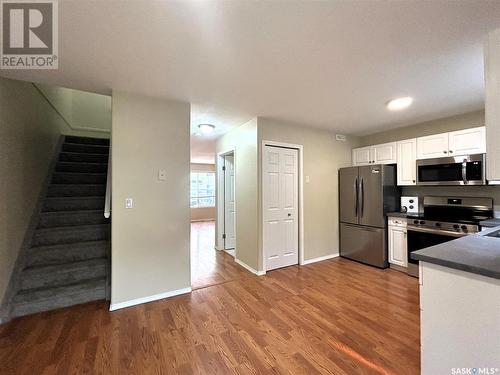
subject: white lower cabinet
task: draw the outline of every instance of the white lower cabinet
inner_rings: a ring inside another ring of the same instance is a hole
[[[421,349],[421,374],[500,374],[500,280],[421,261],[420,309]]]
[[[407,224],[406,219],[401,218],[397,218],[389,217],[388,236],[389,258],[389,263],[397,265],[403,267],[407,267],[407,230],[406,226]]]

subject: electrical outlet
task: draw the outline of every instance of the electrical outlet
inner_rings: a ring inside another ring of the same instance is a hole
[[[125,207],[126,209],[130,209],[133,208],[133,199],[131,198],[126,198],[125,201]]]

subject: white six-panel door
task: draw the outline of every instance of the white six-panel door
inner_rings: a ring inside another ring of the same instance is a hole
[[[224,247],[226,250],[235,248],[236,243],[235,222],[235,180],[234,159],[234,155],[227,155],[223,158],[225,159],[224,188],[224,220],[225,236]]]
[[[270,270],[291,265],[298,264],[298,220],[299,216],[298,207],[298,150],[278,147],[264,146],[263,171],[263,241],[265,269]]]

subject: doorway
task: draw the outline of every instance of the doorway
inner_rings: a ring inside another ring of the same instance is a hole
[[[302,146],[277,143],[273,142],[263,142],[262,153],[262,222],[263,238],[262,243],[264,267],[266,271],[302,263],[302,239],[303,235],[302,216],[302,188],[301,184],[302,156]]]
[[[233,149],[223,153],[219,153],[217,157],[217,170],[218,174],[217,179],[218,184],[217,195],[217,230],[216,249],[223,250],[235,258],[236,246],[236,205],[235,200],[236,188],[235,181],[236,183],[235,153]]]

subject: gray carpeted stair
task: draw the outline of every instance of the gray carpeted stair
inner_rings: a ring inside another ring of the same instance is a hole
[[[14,317],[106,298],[107,283],[109,279],[110,220],[104,218],[104,206],[109,148],[109,140],[105,139],[66,136],[49,186],[38,217],[38,224],[31,242],[31,247],[26,253],[20,278],[18,290],[12,301],[11,316]]]
[[[56,185],[50,185],[48,191],[47,197],[51,197],[55,198],[60,197],[73,197],[77,196],[82,197],[82,196],[91,197],[104,197],[106,189],[106,185],[100,184],[86,184],[82,185],[76,184],[58,184]]]
[[[80,282],[74,284],[64,285],[53,287],[21,291],[14,297],[13,306],[11,312],[12,317],[21,316],[41,312],[88,302],[106,298],[106,278],[91,279]]]
[[[104,154],[81,153],[73,152],[62,152],[59,156],[59,161],[64,162],[75,162],[96,163],[107,163],[108,155]]]
[[[29,251],[28,259],[25,265],[27,267],[67,263],[75,261],[86,260],[96,258],[103,258],[109,255],[110,248],[110,244],[108,240],[102,240],[100,241],[89,241],[78,243],[52,245],[48,246],[32,247]]]
[[[109,221],[105,219],[101,210],[75,210],[73,211],[64,211],[42,212],[40,216],[38,228],[46,228],[93,224],[105,224]]]

